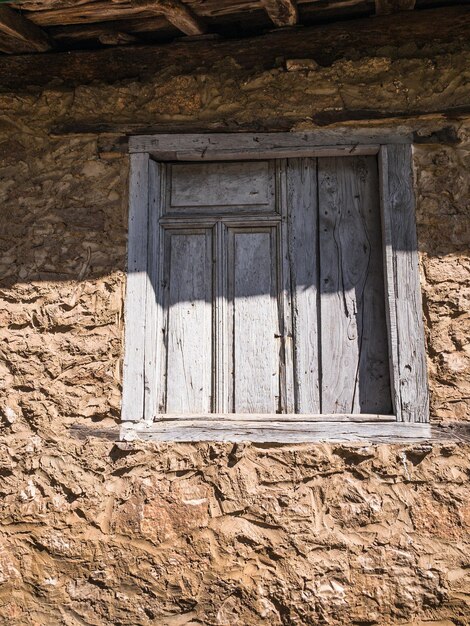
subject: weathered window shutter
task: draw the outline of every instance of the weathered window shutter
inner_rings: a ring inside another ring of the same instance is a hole
[[[164,254],[164,322],[161,331],[166,348],[165,368],[161,371],[163,395],[160,401],[160,412],[169,413],[209,413],[212,409],[212,365],[213,361],[212,348],[212,312],[213,290],[212,233],[211,229],[195,229],[166,230],[164,236],[165,245]]]
[[[284,414],[292,421],[294,414],[342,419],[362,414],[406,421],[426,421],[428,414],[426,377],[412,189],[410,145],[397,144],[354,156],[315,156],[305,156],[273,160],[157,163],[145,153],[132,155],[129,228],[129,271],[126,310],[126,346],[124,378],[123,421],[151,423],[166,416],[183,424],[185,416],[236,415],[262,420],[262,415]]]
[[[253,229],[228,229],[228,311],[229,321],[227,330],[228,350],[230,366],[229,410],[235,413],[281,413],[280,385],[281,355],[280,347],[281,333],[278,307],[279,303],[279,288],[277,274],[278,248],[277,241],[278,235],[276,227],[268,227]]]
[[[163,233],[160,263],[163,267],[163,290],[160,297],[163,313],[163,321],[157,339],[164,354],[158,382],[159,394],[158,412],[166,414],[202,414],[214,412],[259,413],[278,413],[286,409],[281,393],[281,382],[284,365],[284,353],[280,348],[282,333],[280,246],[281,218],[277,211],[279,202],[276,183],[275,163],[266,162],[252,163],[171,164],[165,168],[161,229]],[[239,216],[249,212],[252,225],[245,226]]]
[[[319,244],[321,320],[321,383],[322,413],[374,413],[391,414],[391,403],[384,288],[377,159],[371,156],[341,158],[322,158],[318,160],[319,198]]]

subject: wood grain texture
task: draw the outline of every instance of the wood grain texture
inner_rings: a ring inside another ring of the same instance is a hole
[[[332,442],[392,443],[423,442],[431,440],[433,434],[429,424],[404,424],[379,422],[309,422],[296,422],[272,421],[268,424],[258,421],[241,420],[237,422],[223,422],[181,420],[176,423],[172,421],[162,421],[145,428],[127,428],[122,430],[121,437],[124,441],[131,441],[136,438],[153,441],[213,441],[279,443]]]
[[[212,411],[212,286],[213,282],[212,267],[212,233],[210,229],[203,231],[195,229],[191,231],[169,231],[165,232],[166,248],[165,267],[166,271],[165,282],[166,286],[165,307],[167,317],[165,329],[167,340],[166,375],[166,413],[178,413],[208,412]]]
[[[260,211],[274,211],[275,205],[275,193],[274,164],[267,161],[255,162],[224,162],[196,164],[192,163],[182,163],[169,166],[169,171],[166,212],[177,214],[185,213],[190,214],[205,212],[236,212],[253,210]]]
[[[148,152],[157,160],[179,161],[250,160],[311,156],[347,156],[361,154],[375,154],[379,151],[380,143],[385,141],[384,136],[367,130],[359,130],[352,135],[350,129],[343,128],[338,130],[295,133],[233,133],[199,134],[195,133],[179,134],[139,135],[129,138],[129,153]],[[390,133],[390,140],[408,144],[412,137],[408,134]]]
[[[419,273],[419,265],[413,190],[411,146],[386,146],[382,151],[382,203],[385,246],[385,256],[391,345],[390,349],[394,363],[394,378],[395,408],[398,420],[424,422],[429,420],[429,407],[422,307]]]
[[[319,159],[319,223],[321,322],[321,410],[328,413],[391,412],[391,404],[387,352],[387,334],[385,322],[383,280],[381,257],[380,209],[378,189],[377,165],[374,157]]]
[[[380,151],[378,160],[379,168],[381,210],[383,257],[384,273],[385,310],[388,334],[388,346],[390,379],[393,410],[399,421],[401,421],[401,413],[399,381],[398,332],[397,326],[395,280],[395,271],[393,247],[392,226],[388,200],[388,148],[384,145]]]
[[[328,413],[359,413],[358,384],[359,341],[356,317],[361,314],[362,295],[367,274],[370,248],[363,230],[358,207],[352,201],[351,193],[353,184],[351,166],[334,158],[319,159],[319,234],[320,268],[319,286],[320,290],[321,344],[321,409]]]
[[[470,430],[469,425],[463,422],[447,422],[445,426],[437,425],[418,424],[418,433],[414,424],[398,424],[399,431],[397,435],[389,432],[378,435],[370,434],[368,427],[368,423],[380,421],[375,419],[375,416],[370,416],[370,420],[362,420],[361,434],[355,440],[352,432],[347,434],[348,438],[341,441],[356,445],[361,448],[368,442],[372,443],[376,442],[391,445],[405,442],[412,443],[415,436],[417,441],[429,446],[436,444],[451,443],[459,445],[470,443]],[[70,436],[82,441],[91,438],[104,439],[114,441],[121,441],[123,446],[128,445],[130,450],[134,449],[134,445],[131,440],[140,438],[139,432],[146,429],[138,430],[138,426],[133,425],[125,426],[121,432],[116,426],[105,428],[80,424],[73,424],[69,429]],[[295,442],[278,441],[272,443],[284,443],[288,445]],[[313,433],[311,440],[314,444],[318,440]],[[308,425],[309,431],[315,427],[311,421]],[[127,436],[129,440],[128,444],[124,443]],[[269,430],[266,438],[270,439]],[[334,421],[338,423],[335,415]],[[424,437],[420,433],[426,433]],[[340,436],[336,432],[336,437]],[[424,426],[425,430],[420,429]]]
[[[225,15],[246,9],[250,10],[255,6],[260,7],[252,0],[239,0],[235,3],[231,0],[210,0],[206,1],[196,0],[138,0],[120,2],[101,0],[88,0],[84,2],[60,2],[22,3],[22,7],[30,15],[34,22],[45,26],[87,23],[96,23],[112,20],[120,21],[135,16],[152,18],[154,14],[168,14],[168,19],[181,20],[181,26],[189,23],[191,30],[195,21],[199,30],[205,30],[204,17],[211,17]],[[190,34],[201,34],[196,31]]]
[[[232,359],[231,411],[238,413],[277,413],[280,409],[279,371],[280,367],[279,352],[280,328],[279,330],[278,292],[276,259],[277,253],[276,230],[272,228],[253,228],[249,230],[231,229],[228,234],[229,248],[228,254],[229,292],[228,297],[231,321],[231,354]]]
[[[290,267],[292,290],[295,379],[296,383],[295,400],[296,411],[300,413],[320,413],[320,376],[318,320],[319,306],[318,277],[319,272],[318,255],[318,209],[317,186],[317,168],[316,159],[305,158],[301,159],[289,159],[287,169],[287,196]]]
[[[145,360],[145,342],[146,336],[145,323],[146,300],[148,291],[147,256],[149,177],[148,154],[132,155],[130,162],[128,241],[127,285],[125,315],[125,346],[123,380],[122,421],[141,421],[144,416],[144,396],[145,378],[144,374]]]
[[[97,40],[101,42],[105,38],[111,38],[120,35],[124,35],[129,39],[117,43],[130,43],[131,39],[138,40],[139,33],[144,33],[154,31],[160,31],[162,35],[175,30],[174,28],[163,15],[155,15],[154,17],[140,18],[139,17],[120,20],[118,22],[110,21],[87,24],[80,24],[64,26],[52,26],[48,27],[48,31],[53,39],[57,42],[69,43],[91,40]]]
[[[140,6],[129,3],[123,5],[103,0],[99,0],[95,2],[89,2],[84,4],[74,3],[69,6],[59,7],[54,7],[47,10],[40,10],[28,12],[31,20],[36,24],[43,27],[47,27],[57,25],[90,24],[113,20],[117,21],[127,19],[131,17],[153,17],[157,11],[148,8],[144,6]],[[157,12],[161,15],[161,10]]]
[[[396,423],[394,416],[377,414],[321,414],[307,413],[303,414],[291,413],[280,414],[275,416],[275,421],[282,423],[299,422],[303,423],[320,422],[352,422],[357,423],[378,421],[388,423]],[[160,415],[155,421],[159,422],[176,421],[182,419],[191,419],[191,421],[197,421],[201,420],[207,422],[213,421],[217,422],[226,421],[229,423],[233,421],[250,421],[273,422],[273,415],[264,413],[254,413],[249,415],[237,413],[221,413],[217,412],[209,415],[205,414],[192,414],[189,416],[186,414]]]
[[[288,222],[289,212],[288,187],[288,161],[285,159],[277,161],[277,178],[278,190],[277,207],[282,219],[279,224],[278,229],[279,235],[277,257],[278,295],[280,339],[280,413],[293,413],[295,409],[295,390],[294,353],[295,348],[294,327],[293,293],[292,288],[292,268],[289,243],[289,226]]]
[[[288,26],[292,26],[296,24],[298,20],[297,4],[295,0],[260,0],[260,4],[265,9],[273,23],[277,26],[281,27]]]
[[[159,221],[161,227],[174,238],[177,233],[196,231],[201,228],[212,229],[214,239],[212,253],[212,280],[214,292],[205,296],[206,307],[212,310],[212,395],[211,410],[226,411],[264,410],[270,413],[279,409],[279,381],[281,377],[279,359],[281,337],[278,315],[278,284],[280,248],[278,236],[273,229],[281,222],[281,216],[276,212],[277,184],[275,178],[275,162],[237,163],[169,164],[168,165],[163,169],[167,178],[164,184],[165,210]],[[200,360],[205,358],[206,349],[191,350],[193,339],[180,342],[181,367],[186,357],[186,345],[190,348],[189,360],[196,352]],[[179,294],[173,303],[167,295],[164,306],[167,315],[184,300],[194,303],[194,298]],[[165,275],[164,282],[168,291],[189,270],[189,264],[187,270]],[[166,394],[160,394],[160,412],[169,412],[170,392],[168,377]],[[266,334],[268,351],[258,350]],[[192,330],[194,338],[202,332],[199,325]],[[161,262],[168,268],[172,267],[171,257]],[[170,378],[170,360],[163,364]],[[186,263],[191,263],[191,252],[187,251]],[[167,343],[171,337],[171,330],[167,336]],[[176,379],[182,379],[180,370]],[[168,344],[168,358],[171,352]]]
[[[0,32],[14,39],[20,41],[28,47],[31,51],[44,52],[52,49],[52,42],[48,35],[43,30],[26,18],[21,14],[5,5],[0,6]]]
[[[214,322],[214,358],[215,362],[214,373],[214,385],[215,395],[214,410],[219,413],[229,413],[229,390],[231,374],[230,367],[228,309],[228,301],[227,229],[223,222],[219,220],[215,227],[215,299]]]
[[[45,0],[41,2],[21,2],[22,9],[28,12],[37,23],[42,23],[46,25],[57,24],[71,24],[89,22],[99,22],[105,19],[125,19],[130,15],[134,15],[140,11],[168,13],[169,19],[176,13],[176,19],[183,19],[183,27],[188,20],[187,15],[192,16],[189,22],[192,28],[193,20],[200,24],[204,17],[213,18],[227,17],[233,14],[239,17],[244,11],[247,15],[264,7],[273,23],[278,26],[294,25],[297,21],[297,4],[312,4],[311,0],[243,0],[183,0],[115,0],[111,1],[99,0],[61,0],[53,2]],[[357,3],[361,0],[348,0],[347,4]]]
[[[180,0],[136,0],[134,3],[150,11],[158,12],[163,14],[167,20],[186,35],[194,36],[201,35],[207,32],[207,27],[203,19],[197,15],[184,3]]]
[[[163,233],[158,224],[162,209],[162,177],[164,173],[164,169],[161,164],[149,159],[148,164],[148,181],[149,189],[147,249],[147,287],[145,317],[144,374],[144,421],[151,422],[158,413],[158,396],[159,374],[163,366],[163,356],[161,332],[163,324],[163,309],[162,305],[163,297],[162,289],[163,273],[163,265],[160,261],[160,251],[163,246],[162,237]]]
[[[384,279],[383,247],[381,221],[380,194],[378,163],[376,157],[356,157],[354,165],[354,180],[358,198],[354,197],[360,204],[364,230],[367,235],[370,252],[367,278],[363,295],[361,345],[358,375],[359,383],[359,404],[362,412],[375,412],[389,414],[393,412],[391,388],[391,378],[389,364],[388,335],[386,320],[386,310]]]

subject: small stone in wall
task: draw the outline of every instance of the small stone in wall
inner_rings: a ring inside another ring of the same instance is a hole
[[[5,420],[9,425],[13,424],[16,421],[17,417],[15,411],[8,405],[3,408],[2,413]]]
[[[82,168],[82,172],[84,176],[93,178],[98,177],[104,175],[106,169],[106,165],[100,161],[87,161]]]
[[[286,62],[286,67],[287,71],[300,71],[304,70],[313,71],[317,70],[319,67],[318,63],[313,59],[287,59]]]

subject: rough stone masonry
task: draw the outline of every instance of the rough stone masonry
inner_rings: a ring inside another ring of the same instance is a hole
[[[462,626],[470,623],[470,444],[359,445],[159,444],[114,442],[101,436],[119,423],[125,282],[128,161],[121,137],[143,130],[164,131],[312,130],[326,124],[404,128],[415,131],[414,161],[417,219],[433,422],[470,422],[470,12],[464,7],[365,20],[233,41],[177,43],[161,47],[0,59],[0,414],[2,425],[0,449],[0,623],[30,626],[251,625],[405,625]],[[74,435],[77,425],[97,430],[84,441]]]

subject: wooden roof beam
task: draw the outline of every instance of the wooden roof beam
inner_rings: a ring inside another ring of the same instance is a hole
[[[23,50],[25,46],[32,51],[43,52],[50,50],[52,47],[52,42],[46,33],[40,28],[32,22],[16,11],[4,5],[0,7],[0,32],[6,35],[12,39],[21,42]]]
[[[279,27],[283,27],[296,25],[298,21],[298,13],[296,0],[260,0],[261,4],[268,14],[272,22]]]
[[[137,0],[136,5],[163,15],[170,23],[185,34],[191,36],[201,35],[207,33],[207,26],[203,20],[198,16],[186,5],[180,0]]]
[[[375,0],[375,5],[376,15],[386,15],[394,13],[400,11],[409,10],[413,10],[416,4],[416,0]]]

